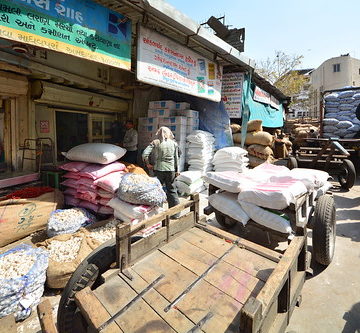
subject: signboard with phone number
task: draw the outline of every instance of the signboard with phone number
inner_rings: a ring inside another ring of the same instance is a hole
[[[142,82],[196,96],[219,102],[221,98],[222,67],[210,60],[200,55],[188,48],[154,31],[141,26],[139,29],[138,44],[137,79]]]

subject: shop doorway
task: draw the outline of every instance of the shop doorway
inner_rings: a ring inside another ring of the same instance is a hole
[[[58,161],[65,160],[61,152],[65,152],[77,145],[89,142],[88,137],[88,115],[84,113],[66,112],[56,111],[56,135],[57,157]]]

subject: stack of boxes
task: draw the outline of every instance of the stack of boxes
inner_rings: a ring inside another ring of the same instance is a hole
[[[149,102],[148,117],[139,118],[138,125],[139,149],[144,149],[151,141],[155,139],[155,134],[159,127],[164,126],[168,127],[173,133],[182,153],[180,160],[180,171],[184,171],[185,162],[185,158],[186,136],[199,128],[199,115],[198,111],[190,110],[190,104],[185,102],[177,103],[168,99],[163,101],[153,101]]]

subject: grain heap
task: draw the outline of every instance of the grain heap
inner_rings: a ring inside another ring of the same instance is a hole
[[[248,122],[247,133],[245,141],[246,148],[248,152],[249,164],[252,168],[265,162],[272,163],[274,159],[273,156],[273,152],[272,148],[274,143],[274,137],[267,132],[263,131],[262,124],[262,120],[252,120]],[[233,133],[233,139],[236,146],[240,146],[242,139],[241,126],[235,124],[231,126]]]
[[[100,227],[99,227],[89,230],[90,234],[89,236],[97,241],[101,243],[103,243],[111,239],[115,238],[116,232],[116,227],[118,223],[119,225],[119,220],[113,220],[108,223]]]
[[[82,239],[81,237],[73,237],[66,241],[63,241],[55,240],[50,243],[47,249],[48,250],[50,259],[57,262],[61,263],[70,262],[74,260],[79,252]]]

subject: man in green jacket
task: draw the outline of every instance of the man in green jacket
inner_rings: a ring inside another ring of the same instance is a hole
[[[174,182],[179,173],[179,158],[180,154],[178,145],[174,138],[174,136],[170,129],[166,127],[161,127],[156,134],[157,139],[151,142],[144,151],[142,155],[143,160],[149,170],[154,170],[155,175],[166,189],[167,199],[169,207],[170,208],[179,204],[179,200],[176,187],[175,188]],[[149,157],[152,152],[154,154],[155,164],[151,165],[149,161]],[[178,218],[180,214],[176,214],[171,217],[174,218]]]

